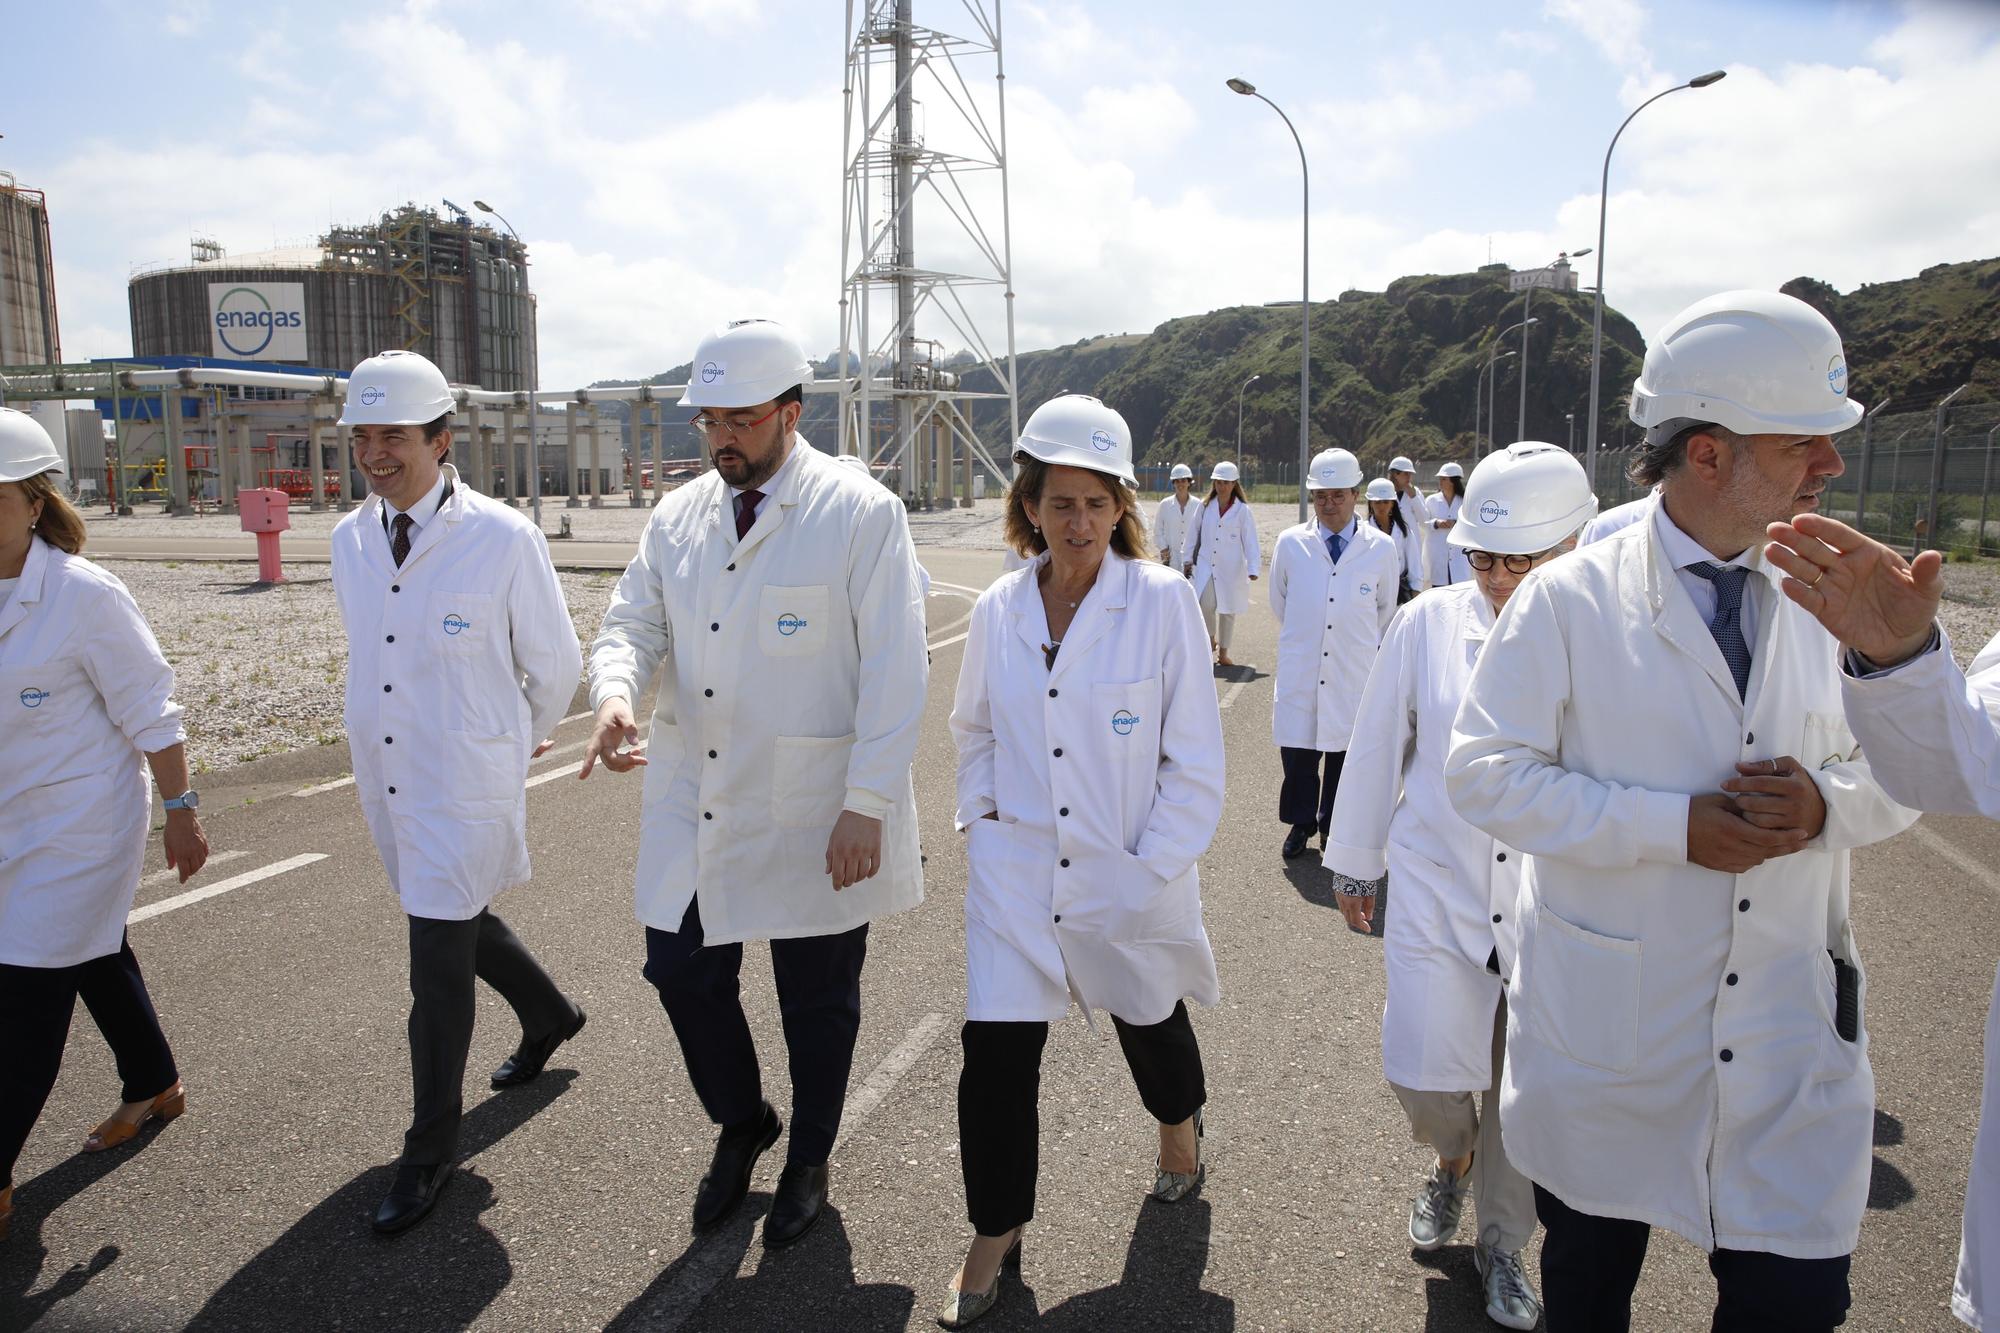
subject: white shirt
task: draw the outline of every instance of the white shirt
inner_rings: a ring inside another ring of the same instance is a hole
[[[1747,548],[1729,561],[1720,560],[1674,524],[1663,500],[1659,506],[1662,545],[1681,585],[1688,593],[1705,625],[1713,621],[1718,599],[1714,582],[1689,570],[1690,565],[1705,562],[1731,567],[1741,567],[1751,571],[1743,583],[1743,596],[1739,617],[1744,640],[1754,656],[1763,598],[1772,592],[1768,580],[1756,567],[1754,560],[1758,547]]]
[[[393,523],[395,517],[406,514],[410,517],[409,539],[413,546],[428,519],[435,517],[442,503],[448,478],[441,466],[437,477],[424,495],[407,510],[399,510],[384,500],[382,512],[382,525],[385,539],[389,541],[393,551]]]

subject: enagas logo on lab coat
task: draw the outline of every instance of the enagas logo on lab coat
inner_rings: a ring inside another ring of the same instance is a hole
[[[455,612],[446,615],[442,622],[442,627],[447,635],[456,636],[471,627],[471,622]]]
[[[19,693],[19,700],[22,706],[33,709],[41,706],[50,696],[49,692],[37,687],[26,687]]]
[[[1139,716],[1127,710],[1122,709],[1114,713],[1111,720],[1111,726],[1115,734],[1122,736],[1130,736],[1141,720]]]
[[[781,635],[789,637],[806,627],[808,623],[806,619],[795,614],[796,613],[783,613],[777,618],[776,627]]]

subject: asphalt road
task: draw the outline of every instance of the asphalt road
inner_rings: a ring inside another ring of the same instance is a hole
[[[945,725],[969,596],[999,572],[994,554],[927,550],[935,663],[918,768],[930,895],[923,907],[875,926],[847,1121],[833,1161],[833,1213],[796,1249],[767,1255],[757,1236],[781,1154],[765,1158],[748,1207],[717,1235],[693,1239],[687,1213],[712,1140],[650,986],[630,902],[638,801],[636,778],[572,779],[585,722],[572,719],[530,778],[535,881],[498,908],[591,1015],[588,1027],[530,1087],[493,1095],[485,1080],[519,1035],[505,1004],[483,989],[467,1087],[462,1169],[426,1224],[392,1241],[368,1230],[408,1113],[405,922],[364,832],[339,746],[267,758],[208,781],[203,815],[218,856],[190,888],[227,891],[174,905],[184,888],[149,873],[131,932],[189,1088],[189,1113],[119,1152],[78,1155],[81,1138],[116,1102],[118,1085],[102,1040],[80,1010],[62,1077],[19,1166],[14,1238],[0,1246],[0,1329],[895,1329],[928,1327],[966,1241],[954,1109],[963,980],[961,839],[949,828],[954,757]],[[1318,868],[1279,860],[1268,666],[1218,678],[1230,763],[1229,808],[1202,872],[1225,1001],[1194,1016],[1208,1070],[1208,1187],[1190,1204],[1149,1203],[1154,1135],[1113,1042],[1073,1020],[1056,1027],[1042,1076],[1042,1180],[1023,1276],[981,1328],[1487,1330],[1471,1258],[1472,1217],[1452,1247],[1413,1256],[1404,1233],[1408,1202],[1426,1164],[1379,1072],[1380,942],[1344,929]],[[2000,828],[1930,817],[1909,834],[1856,855],[1856,914],[1872,976],[1869,1015],[1880,1102],[1873,1197],[1854,1268],[1854,1329],[1943,1329],[1979,1093],[1981,1029],[2000,939]],[[1642,1330],[1705,1329],[1710,1282],[1700,1252],[1664,1234],[1655,1239],[1637,1301]],[[773,1103],[786,1107],[788,1090],[767,953],[751,948],[743,987]],[[1261,610],[1243,618],[1238,656],[1270,664],[1276,626]]]

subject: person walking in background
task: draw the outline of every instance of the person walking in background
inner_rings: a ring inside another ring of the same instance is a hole
[[[1355,515],[1363,475],[1357,458],[1345,449],[1328,449],[1312,458],[1306,478],[1314,518],[1285,530],[1274,545],[1267,600],[1280,625],[1273,703],[1273,740],[1280,747],[1284,776],[1279,795],[1279,819],[1289,826],[1281,851],[1287,860],[1302,856],[1316,831],[1324,844],[1357,704],[1382,637],[1396,609],[1401,565],[1393,539]]]
[[[1194,524],[1187,570],[1195,588],[1218,665],[1234,667],[1230,653],[1236,617],[1249,608],[1249,583],[1257,580],[1261,570],[1261,551],[1254,515],[1240,495],[1240,473],[1234,461],[1217,462],[1211,472],[1211,493],[1202,503]]]
[[[1464,479],[1463,468],[1456,461],[1441,465],[1437,475],[1439,490],[1425,500],[1426,517],[1424,524],[1428,584],[1433,588],[1467,581],[1471,575],[1462,550],[1449,544],[1448,537],[1460,517]]]
[[[1159,562],[1171,570],[1184,573],[1185,555],[1200,508],[1191,501],[1192,470],[1186,463],[1175,463],[1171,469],[1170,478],[1172,494],[1162,499],[1157,507],[1151,543],[1159,550]]]
[[[1205,1076],[1186,1001],[1219,1002],[1214,959],[1202,922],[1198,862],[1218,827],[1225,784],[1220,716],[1195,596],[1186,581],[1152,561],[1138,507],[1126,421],[1095,398],[1067,394],[1038,407],[1021,432],[1007,514],[1009,540],[1035,562],[987,588],[973,610],[949,727],[959,752],[956,825],[967,834],[967,1000],[958,1098],[959,1146],[973,1239],[937,1322],[961,1329],[994,1308],[1002,1267],[1019,1269],[1022,1231],[1034,1214],[1040,1069],[1049,1026],[1076,1005],[1109,1013],[1144,1106],[1159,1124],[1152,1197],[1170,1203],[1192,1196],[1206,1179],[1201,1150]]]
[[[758,1157],[779,1138],[783,1123],[764,1097],[757,1055],[738,991],[744,941],[768,939],[792,1083],[791,1139],[762,1235],[767,1248],[796,1243],[822,1215],[861,1014],[861,978],[870,923],[921,902],[922,874],[911,771],[928,674],[918,570],[902,502],[882,486],[814,449],[796,430],[812,368],[796,338],[777,322],[753,319],[729,323],[701,340],[683,402],[711,444],[716,469],[667,496],[651,514],[635,557],[618,583],[589,658],[595,725],[579,776],[601,761],[616,773],[645,764],[635,910],[645,929],[647,980],[656,988],[703,1109],[720,1132],[692,1211],[697,1230],[716,1227],[744,1201]],[[663,670],[644,757],[622,748],[637,741],[635,702]]]
[[[388,351],[360,362],[350,377],[341,424],[353,428],[355,464],[367,481],[371,498],[335,525],[331,576],[349,647],[344,713],[362,814],[408,919],[413,1112],[394,1177],[372,1220],[377,1233],[399,1234],[427,1217],[452,1172],[463,1110],[463,1084],[481,979],[501,994],[522,1024],[520,1045],[490,1076],[496,1091],[537,1078],[555,1049],[581,1031],[586,1017],[489,905],[500,894],[530,880],[524,783],[531,754],[543,750],[579,686],[581,651],[542,532],[520,513],[466,486],[448,462],[454,399],[440,369],[414,351]]]
[[[150,835],[152,800],[147,769],[165,800],[165,861],[184,883],[201,869],[209,853],[189,778],[182,710],[173,700],[174,674],[131,596],[117,579],[82,556],[85,522],[56,487],[65,467],[52,437],[28,414],[0,407],[0,713],[0,809],[6,812],[0,852],[0,1097],[0,1240],[7,1238],[13,1211],[13,1169],[57,1079],[76,1000],[81,997],[112,1050],[123,1089],[121,1106],[86,1137],[84,1151],[100,1151],[130,1141],[149,1120],[174,1120],[187,1106],[184,1086],[125,931]]]
[[[1395,543],[1398,556],[1399,577],[1398,604],[1408,601],[1420,591],[1412,579],[1412,567],[1421,568],[1422,530],[1410,528],[1397,501],[1393,485],[1387,478],[1376,478],[1369,483],[1364,495],[1369,520]]]
[[[1415,483],[1416,463],[1407,456],[1399,455],[1390,461],[1388,478],[1394,489],[1396,506],[1403,518],[1405,530],[1410,534],[1410,544],[1406,554],[1406,581],[1414,594],[1426,590],[1430,584],[1427,534],[1430,518],[1427,499]]]
[[[1407,1230],[1416,1249],[1434,1251],[1456,1235],[1468,1187],[1478,1208],[1476,1265],[1484,1280],[1488,1316],[1509,1329],[1535,1328],[1541,1307],[1519,1258],[1536,1227],[1532,1186],[1506,1155],[1499,1106],[1506,1021],[1506,979],[1513,966],[1521,856],[1460,819],[1447,797],[1443,770],[1453,723],[1494,622],[1526,575],[1567,551],[1597,506],[1580,463],[1552,445],[1523,441],[1480,461],[1468,482],[1468,510],[1476,517],[1452,531],[1451,541],[1467,553],[1473,580],[1421,597],[1392,622],[1363,691],[1323,864],[1334,874],[1337,902],[1351,929],[1369,931],[1384,872],[1394,881],[1397,910],[1383,928],[1387,997],[1380,1028],[1383,1072],[1405,1111],[1415,1140],[1433,1146],[1438,1160],[1412,1203]]]

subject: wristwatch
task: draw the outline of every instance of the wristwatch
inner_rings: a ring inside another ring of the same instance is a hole
[[[163,799],[163,808],[168,811],[184,809],[192,811],[197,810],[200,803],[198,794],[194,789],[190,788],[178,797]]]

